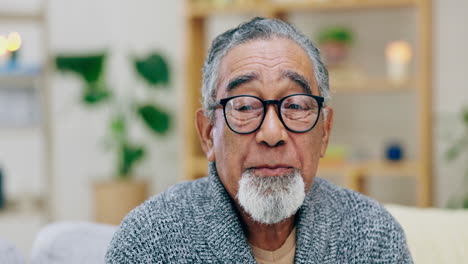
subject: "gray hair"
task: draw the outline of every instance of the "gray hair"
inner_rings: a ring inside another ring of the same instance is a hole
[[[222,59],[233,47],[253,40],[262,39],[270,39],[273,37],[280,37],[292,40],[305,50],[309,57],[312,63],[315,77],[321,96],[325,98],[325,103],[330,100],[328,72],[324,64],[321,60],[319,51],[313,44],[310,39],[298,30],[292,25],[277,19],[269,19],[257,17],[248,22],[241,24],[237,27],[229,30],[216,37],[213,41],[203,67],[202,103],[206,116],[212,120],[214,111],[213,107],[216,102],[216,90],[218,83],[219,67]]]

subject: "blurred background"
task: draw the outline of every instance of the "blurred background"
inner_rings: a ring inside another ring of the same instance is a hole
[[[160,193],[175,183],[205,176],[206,164],[195,134],[193,109],[198,108],[202,61],[214,36],[255,16],[267,16],[286,19],[296,25],[318,45],[329,68],[335,118],[330,148],[318,174],[340,185],[358,190],[384,203],[426,207],[468,207],[467,161],[468,135],[468,86],[466,80],[468,61],[467,1],[459,0],[416,1],[412,0],[271,0],[251,1],[219,0],[125,1],[1,0],[0,5],[0,237],[14,241],[27,256],[37,232],[47,223],[68,220],[78,220],[117,224],[129,210],[150,196]]]

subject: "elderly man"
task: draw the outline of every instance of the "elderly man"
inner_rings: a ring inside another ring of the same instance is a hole
[[[377,203],[355,192],[338,187],[315,176],[319,161],[326,151],[333,119],[333,110],[325,104],[329,98],[328,73],[320,59],[318,51],[309,39],[292,26],[279,20],[256,18],[218,36],[213,42],[203,69],[203,108],[196,113],[196,124],[203,149],[210,164],[207,178],[175,185],[165,192],[150,199],[127,216],[112,241],[107,256],[107,263],[256,263],[371,263],[412,263],[402,229],[389,213]]]

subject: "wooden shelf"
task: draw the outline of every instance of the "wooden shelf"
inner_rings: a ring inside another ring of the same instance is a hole
[[[41,75],[37,74],[32,75],[20,74],[0,74],[0,89],[4,88],[4,85],[12,85],[16,87],[17,86],[28,86],[32,88],[37,86],[36,83],[41,80]]]
[[[49,34],[49,23],[47,23],[48,13],[48,0],[41,0],[39,5],[21,10],[15,5],[10,7],[5,5],[0,10],[0,23],[7,23],[30,24],[37,28],[40,38],[39,42],[30,44],[39,45],[41,53],[45,59],[38,65],[24,65],[14,72],[6,72],[4,69],[0,74],[0,89],[5,88],[5,89],[28,88],[28,92],[34,92],[36,97],[33,103],[35,108],[37,103],[39,114],[38,118],[27,124],[23,125],[11,125],[0,127],[0,133],[3,137],[8,136],[8,137],[39,136],[41,143],[41,158],[40,165],[42,172],[41,181],[43,181],[45,188],[41,193],[41,204],[39,208],[43,221],[50,221],[53,217],[51,207],[54,196],[53,147],[52,127],[50,123],[51,107],[51,85],[50,87],[51,68]],[[17,226],[23,226],[19,221],[11,221],[16,223],[14,228],[7,228],[14,233],[21,229]],[[14,209],[10,209],[5,213],[9,214]],[[13,211],[13,215],[17,214]]]
[[[411,7],[416,5],[418,1],[414,0],[337,0],[319,1],[308,0],[304,1],[294,1],[278,3],[274,3],[273,6],[276,12],[284,12],[307,11],[326,11],[347,10],[377,8],[392,8]]]
[[[21,125],[15,126],[0,126],[0,136],[5,137],[9,137],[14,136],[15,138],[19,137],[26,136],[28,137],[32,135],[36,135],[42,133],[41,127],[40,124],[35,125],[31,124],[32,125],[28,125],[20,126]]]
[[[200,70],[203,65],[206,54],[200,51],[205,49],[208,44],[206,39],[208,19],[212,16],[232,15],[249,16],[264,16],[287,20],[289,14],[296,12],[322,12],[326,11],[367,12],[393,10],[397,8],[406,8],[411,9],[416,31],[414,48],[417,52],[413,69],[417,76],[410,76],[408,81],[394,82],[384,77],[370,77],[360,73],[354,66],[350,68],[356,70],[355,74],[341,72],[341,77],[339,68],[334,73],[330,72],[330,84],[331,92],[338,95],[345,94],[370,95],[376,94],[407,93],[415,96],[412,100],[416,106],[418,143],[415,160],[396,163],[381,161],[369,161],[353,163],[346,163],[330,165],[323,162],[319,165],[318,174],[329,173],[343,175],[346,187],[359,191],[365,190],[363,180],[367,177],[379,177],[383,176],[398,177],[412,177],[417,181],[415,193],[418,206],[430,206],[432,197],[432,150],[431,109],[432,59],[431,0],[299,0],[295,1],[265,0],[238,0],[228,5],[212,4],[216,1],[192,0],[186,0],[187,44],[186,48],[187,58],[187,64],[185,116],[186,131],[184,137],[185,173],[187,179],[195,179],[207,174],[207,162],[201,151],[196,133],[192,131],[194,113],[200,106],[200,89],[201,77]]]
[[[211,4],[206,4],[192,4],[188,7],[186,11],[188,17],[196,18],[209,16],[212,15],[217,15],[224,14],[222,15],[233,14],[244,14],[248,13],[255,14],[260,13],[270,8],[271,7],[261,4],[253,3],[246,5],[239,5],[233,4],[235,5],[221,6],[214,6]]]
[[[334,174],[351,175],[354,171],[358,171],[370,177],[390,176],[405,177],[416,177],[418,174],[418,166],[419,162],[415,161],[401,161],[397,162],[383,161],[364,161],[362,162],[345,162],[338,164],[331,164],[323,163],[319,164],[318,175],[323,174]]]
[[[318,1],[310,0],[300,1],[278,2],[265,0],[263,1],[253,1],[249,4],[237,4],[215,5],[202,3],[192,4],[189,5],[187,11],[187,16],[194,18],[200,17],[204,17],[212,15],[229,14],[244,14],[248,13],[253,14],[273,14],[271,15],[277,14],[304,11],[325,11],[348,10],[362,9],[379,8],[399,8],[416,6],[419,1],[415,0],[338,0]]]
[[[1,9],[0,10],[0,21],[22,21],[20,22],[30,21],[34,22],[41,21],[46,21],[45,16],[44,7],[38,7],[34,9],[30,10],[20,10],[22,9],[9,10],[8,11],[6,7]]]
[[[7,13],[3,11],[0,11],[0,21],[4,20],[15,21],[40,21],[45,19],[45,18],[42,13]]]

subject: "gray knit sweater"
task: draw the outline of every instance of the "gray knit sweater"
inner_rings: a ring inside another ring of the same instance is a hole
[[[131,212],[123,221],[118,232],[114,236],[106,256],[106,263],[256,263],[245,237],[238,217],[231,200],[219,179],[214,166],[210,170],[210,177],[175,185],[165,192],[150,199]],[[295,263],[407,263],[413,263],[407,247],[403,230],[395,220],[382,206],[366,197],[355,192],[338,187],[323,179],[316,178],[302,205],[297,213],[297,230]]]

